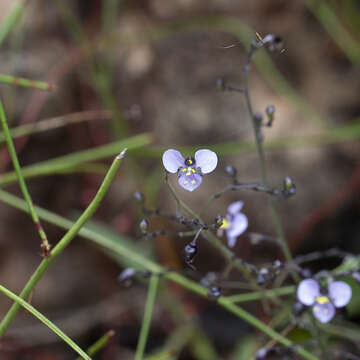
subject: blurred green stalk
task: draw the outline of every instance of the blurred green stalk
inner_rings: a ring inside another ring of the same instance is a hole
[[[26,78],[18,77],[13,76],[4,74],[0,74],[0,83],[19,86],[32,88],[49,91],[53,91],[57,88],[52,84],[40,81],[31,80]]]
[[[106,249],[110,252],[115,253],[134,262],[140,267],[156,274],[163,274],[163,277],[172,281],[197,294],[204,297],[208,298],[208,290],[197,283],[188,279],[180,274],[173,272],[169,272],[160,265],[146,258],[138,251],[130,249],[119,242],[114,242],[101,234],[83,227],[79,232],[80,235]],[[225,297],[218,298],[218,304],[232,312],[239,317],[281,344],[285,346],[294,346],[295,344],[290,340],[282,336],[274,330],[243,309],[237,306],[231,301]],[[68,229],[72,226],[72,222],[60,216],[42,208],[36,207],[39,216],[45,221],[49,222],[62,228]],[[23,200],[0,189],[0,200],[22,211],[27,211],[26,204]],[[306,359],[311,360],[320,360],[310,353],[300,346],[296,345],[296,351]]]
[[[0,98],[0,120],[3,130],[12,162],[15,169],[15,174],[24,197],[28,205],[29,211],[32,219],[39,234],[41,241],[42,256],[47,257],[50,255],[50,246],[45,232],[42,226],[38,216],[34,208],[32,200],[24,179],[21,168],[14,145],[11,136],[7,123],[3,105]]]
[[[125,150],[123,150],[114,160],[99,189],[93,200],[87,208],[53,249],[50,256],[42,261],[25,286],[20,295],[21,299],[27,299],[34,288],[55,258],[62,253],[78,233],[87,220],[94,214],[108,190],[113,180],[125,154]],[[18,303],[14,303],[0,324],[0,336],[1,338],[19,310],[20,306]]]
[[[92,356],[99,352],[104,346],[106,346],[110,339],[114,336],[115,332],[112,330],[110,330],[99,339],[92,345],[86,351],[89,356]],[[79,357],[75,360],[80,360],[83,358]]]
[[[22,15],[26,5],[28,1],[27,0],[23,0],[23,1],[19,3],[15,3],[11,9],[9,14],[3,21],[0,27],[0,47],[2,46],[4,41],[13,28],[14,28],[19,21]]]
[[[148,288],[148,294],[145,306],[144,314],[140,332],[137,346],[135,356],[135,360],[142,360],[144,355],[145,349],[146,344],[150,328],[152,315],[159,283],[159,274],[153,274],[150,279],[150,282]]]
[[[91,358],[72,340],[68,336],[46,317],[38,311],[31,305],[6,288],[0,284],[0,291],[14,301],[20,306],[24,307],[28,311],[36,317],[63,340],[80,355],[80,359],[91,360]]]

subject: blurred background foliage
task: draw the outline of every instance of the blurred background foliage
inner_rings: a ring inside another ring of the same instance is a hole
[[[276,106],[275,124],[264,132],[271,185],[278,186],[287,174],[297,183],[297,196],[279,205],[290,247],[294,253],[338,247],[347,251],[359,253],[360,217],[360,164],[359,160],[360,114],[360,8],[357,0],[332,1],[260,0],[253,1],[215,0],[91,0],[2,0],[0,4],[0,91],[24,174],[35,203],[58,214],[74,218],[90,203],[112,158],[121,151],[125,142],[130,141],[128,157],[108,195],[91,224],[115,242],[122,242],[172,268],[183,269],[182,250],[185,240],[163,236],[152,241],[139,240],[138,210],[132,195],[136,189],[145,193],[147,205],[174,211],[175,206],[164,184],[160,157],[165,148],[178,148],[189,154],[200,147],[213,148],[221,159],[216,174],[208,177],[196,193],[179,192],[181,198],[199,211],[205,200],[228,183],[224,170],[226,164],[237,166],[240,181],[257,181],[260,177],[251,126],[242,97],[235,93],[221,93],[216,90],[216,79],[223,78],[230,84],[241,88],[241,70],[246,61],[246,49],[256,34],[276,33],[284,40],[284,52],[272,56],[262,49],[256,56],[250,86],[256,110],[263,112],[268,103]],[[109,329],[115,329],[115,336],[99,355],[99,359],[131,359],[137,342],[146,294],[143,282],[125,289],[118,285],[117,275],[126,264],[126,259],[115,259],[80,238],[56,262],[37,287],[32,301],[85,349]],[[172,348],[180,359],[250,359],[263,340],[253,336],[248,326],[209,303],[167,284],[158,296],[147,351],[160,354],[151,359],[175,358]],[[39,261],[38,236],[28,216],[2,203],[0,209],[0,281],[18,293]],[[9,330],[11,337],[0,347],[1,359],[70,359],[69,350],[47,329],[26,313],[21,313]],[[250,231],[272,235],[274,231],[263,194],[229,192],[206,211],[205,218],[210,221],[219,213],[224,214],[229,202],[240,199],[245,201],[244,211],[250,220]],[[236,252],[250,262],[270,262],[280,255],[270,245],[252,246],[245,238],[238,242]],[[4,142],[0,133],[0,187],[15,194],[20,194]],[[223,260],[204,245],[197,260],[198,275],[223,268]],[[58,228],[44,224],[50,241],[54,245],[63,233]],[[349,338],[358,336],[358,329],[344,331],[334,323],[333,334],[347,334]],[[150,225],[154,230],[171,226],[157,217]],[[351,303],[349,322],[359,316],[359,304]],[[7,312],[10,300],[0,297],[0,314]],[[314,264],[315,270],[337,265],[328,262]],[[254,305],[249,306],[261,319],[269,318]],[[16,78],[34,79],[40,83],[25,83]]]

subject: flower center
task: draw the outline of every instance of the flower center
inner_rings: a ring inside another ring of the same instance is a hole
[[[226,229],[232,226],[232,223],[225,218],[223,218],[222,223],[220,227],[220,229]]]
[[[194,158],[190,156],[191,157],[187,157],[184,162],[186,166],[194,166],[195,164],[195,160]]]
[[[181,172],[186,173],[183,175],[187,176],[191,176],[192,174],[196,174],[196,169],[193,168],[189,166],[189,167],[182,168],[181,171]]]
[[[316,302],[321,305],[327,303],[331,302],[330,301],[328,297],[326,296],[320,296],[316,298]]]

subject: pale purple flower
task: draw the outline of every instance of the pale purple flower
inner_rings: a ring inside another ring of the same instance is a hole
[[[352,294],[352,289],[348,284],[342,281],[333,281],[328,284],[327,293],[323,295],[319,283],[313,279],[307,279],[302,281],[301,281],[297,289],[297,298],[303,305],[312,306],[312,310],[313,314],[320,322],[325,323],[329,322],[334,316],[337,308],[345,307],[350,301]]]
[[[243,201],[238,201],[229,205],[227,214],[223,220],[220,229],[225,229],[229,247],[234,247],[238,236],[245,232],[248,226],[248,219],[244,214],[240,212],[243,206]]]
[[[173,149],[167,149],[164,153],[162,157],[163,164],[166,170],[171,173],[177,173],[179,185],[183,187],[185,190],[192,191],[196,189],[201,184],[203,175],[212,172],[216,168],[218,160],[216,153],[207,149],[203,149],[196,151],[195,156],[184,158],[179,151]]]

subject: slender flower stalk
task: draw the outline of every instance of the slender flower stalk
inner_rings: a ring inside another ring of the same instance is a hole
[[[195,293],[203,297],[208,297],[208,290],[202,286],[193,281],[188,279],[180,274],[173,272],[168,272],[161,266],[146,258],[138,252],[130,249],[118,242],[113,242],[101,234],[83,227],[80,229],[79,234],[87,239],[108,250],[130,260],[147,270],[157,274],[162,273],[164,278],[174,282]],[[235,305],[232,300],[221,296],[218,300],[219,305],[226,308],[240,318],[252,325],[258,330],[263,332],[273,339],[286,346],[294,346],[292,341],[283,337],[278,333],[256,318],[243,309]],[[62,217],[39,207],[35,208],[43,220],[66,229],[70,229],[73,225],[70,221]],[[26,211],[26,203],[21,199],[4,191],[0,190],[0,199],[10,205],[22,211]],[[301,346],[296,346],[296,351],[306,359],[311,360],[319,360],[316,356],[312,355]],[[357,259],[357,263],[352,264],[354,267],[359,265],[360,259]]]
[[[248,62],[245,66],[243,72],[244,89],[243,93],[245,98],[246,104],[252,123],[253,129],[259,160],[263,183],[265,187],[268,187],[268,179],[263,146],[263,141],[259,126],[255,117],[249,92],[249,87],[248,80],[252,55],[254,53],[250,53]],[[279,215],[274,202],[273,198],[269,195],[268,200],[272,216],[274,221],[275,229],[280,240],[282,248],[285,258],[288,262],[292,262],[292,256],[289,248],[286,241],[284,232],[281,223]],[[293,273],[294,278],[298,278],[297,274]]]
[[[28,205],[30,214],[38,232],[41,239],[42,256],[46,258],[50,256],[50,245],[47,238],[46,234],[42,226],[38,216],[34,208],[33,204],[32,199],[26,185],[22,172],[20,164],[18,159],[13,141],[8,127],[4,110],[1,99],[0,102],[0,119],[4,134],[7,144],[11,159],[17,176],[18,182],[24,197]]]
[[[148,289],[148,293],[141,329],[138,342],[135,356],[135,360],[142,360],[145,350],[147,340],[150,328],[152,315],[154,307],[156,295],[158,290],[159,281],[159,277],[157,274],[153,274],[150,279],[149,287]]]
[[[48,258],[44,258],[25,286],[20,295],[23,300],[27,299],[36,285],[48,268],[49,266],[56,257],[61,254],[79,232],[88,219],[94,214],[108,190],[125,155],[126,150],[123,150],[114,160],[99,189],[91,203],[79,218],[69,229],[52,251],[50,256]],[[20,306],[18,303],[14,303],[0,324],[0,338],[3,336],[6,330],[19,310]]]

